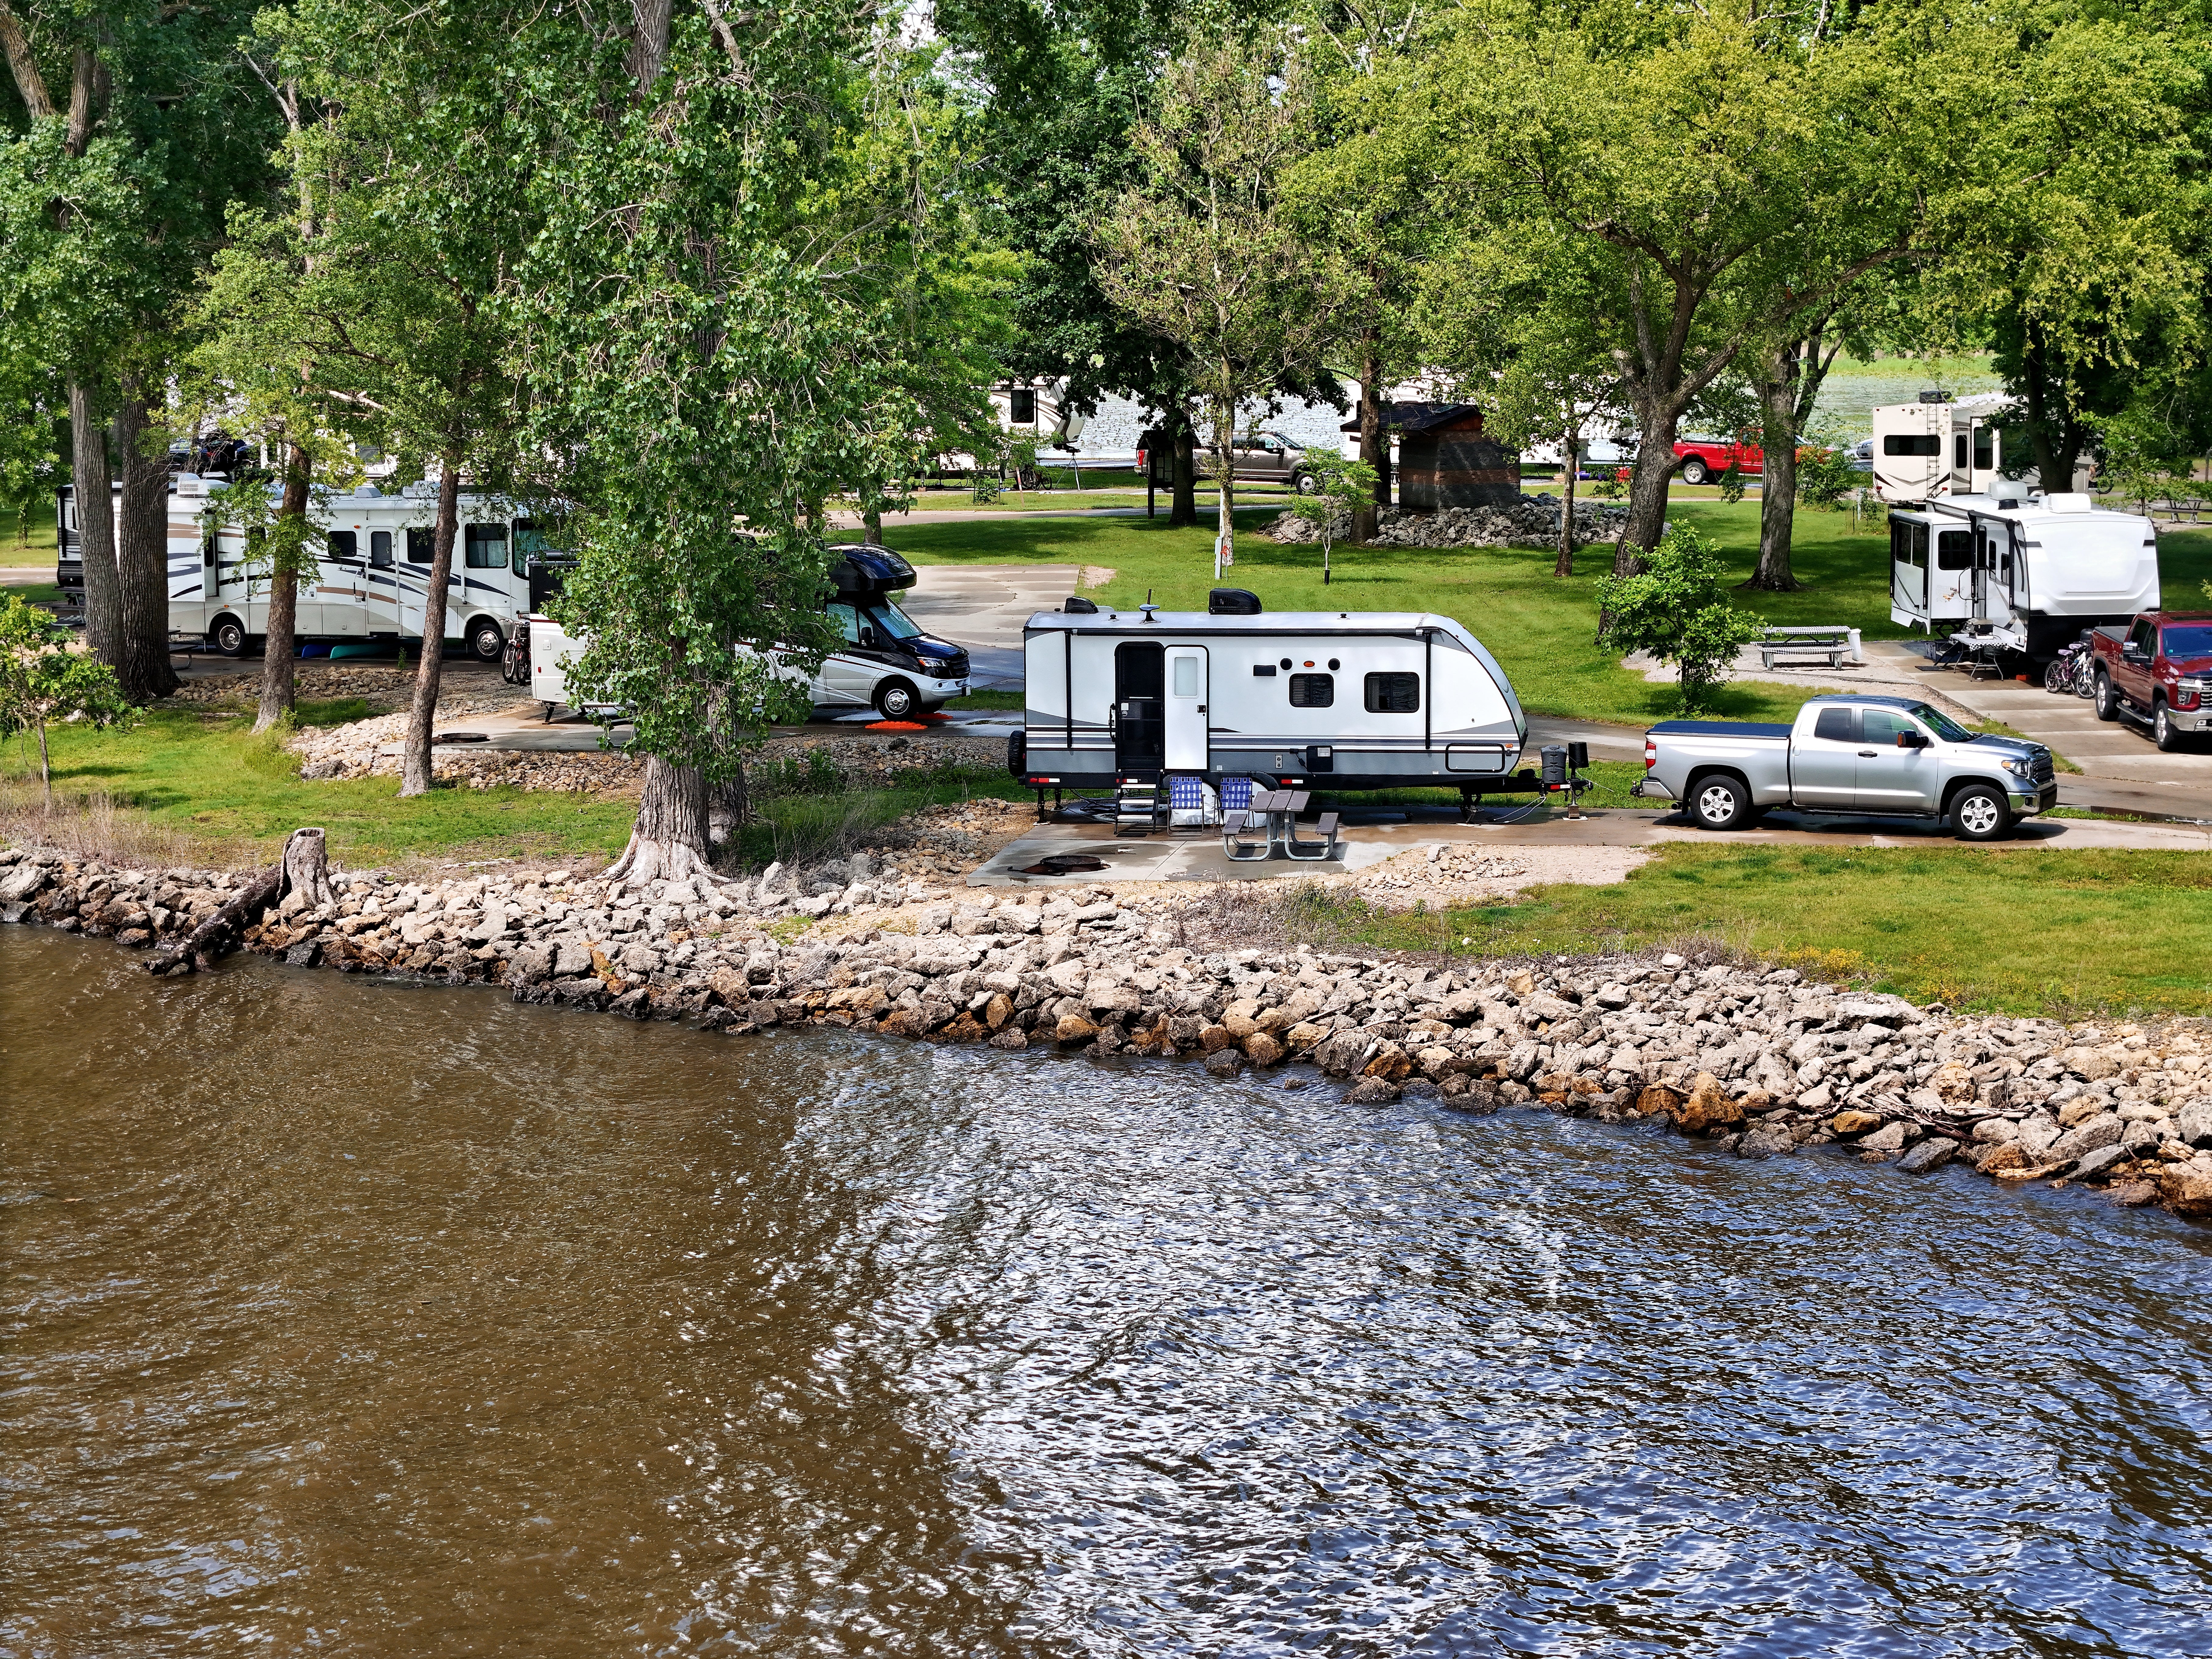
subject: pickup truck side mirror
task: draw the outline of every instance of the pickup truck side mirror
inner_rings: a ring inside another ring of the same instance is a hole
[[[2141,660],[2145,654],[2141,646],[2133,641],[2128,641],[2122,646],[2122,654],[2124,658],[2133,660]]]
[[[1899,731],[1896,736],[1896,745],[1900,749],[1918,750],[1929,746],[1929,740],[1924,734],[1916,731]]]
[[[858,643],[864,647],[875,648],[878,643],[876,631],[871,627],[864,627],[860,629]]]

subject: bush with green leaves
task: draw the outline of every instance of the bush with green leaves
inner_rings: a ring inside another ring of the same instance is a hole
[[[1322,544],[1324,586],[1330,580],[1330,560],[1336,520],[1356,514],[1361,507],[1373,501],[1377,474],[1373,465],[1340,452],[1315,449],[1306,451],[1303,464],[1311,484],[1310,492],[1294,496],[1287,509],[1289,516],[1316,527]]]
[[[1826,511],[1840,511],[1849,493],[1859,485],[1862,475],[1852,467],[1848,452],[1839,447],[1808,447],[1798,455],[1796,476],[1797,495],[1802,504]]]
[[[0,738],[21,732],[36,732],[46,809],[52,811],[52,797],[46,726],[56,720],[77,720],[104,727],[124,722],[132,714],[112,669],[87,653],[74,648],[67,631],[57,625],[49,613],[13,593],[0,600]]]
[[[1636,574],[1606,578],[1598,585],[1604,640],[1624,653],[1643,652],[1677,667],[1683,711],[1690,714],[1707,706],[1740,648],[1761,633],[1761,619],[1729,602],[1722,586],[1727,574],[1717,544],[1690,526],[1672,525]]]

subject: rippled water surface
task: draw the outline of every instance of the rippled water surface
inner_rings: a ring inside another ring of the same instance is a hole
[[[1917,1182],[1826,1156],[1742,1165],[1646,1133],[1516,1114],[1470,1120],[1412,1102],[1382,1112],[1179,1068],[951,1050],[829,1033],[736,1040],[249,963],[193,981],[155,983],[106,945],[0,930],[7,1308],[0,1652],[502,1654],[1853,1655],[2206,1653],[2212,1498],[2212,1235],[2069,1192],[2008,1194],[1954,1170]]]

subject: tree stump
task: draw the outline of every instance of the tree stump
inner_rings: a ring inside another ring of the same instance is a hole
[[[311,907],[336,902],[336,895],[328,877],[325,831],[320,827],[305,827],[295,830],[289,838],[281,858],[282,884],[277,896],[280,900],[295,893],[302,894]]]
[[[325,835],[321,828],[301,828],[292,834],[277,864],[257,878],[184,939],[150,957],[145,966],[153,975],[186,974],[210,965],[228,948],[231,939],[256,916],[282,901],[289,890],[302,893],[310,905],[335,902],[335,894],[328,878]]]

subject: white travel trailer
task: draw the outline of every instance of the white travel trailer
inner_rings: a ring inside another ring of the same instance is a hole
[[[2084,494],[2033,495],[2021,486],[2000,484],[1994,493],[1939,496],[1921,510],[1891,514],[1893,620],[1948,635],[1974,653],[2045,663],[2087,628],[2126,623],[2140,611],[2158,609],[2160,595],[2155,531],[2144,517],[2097,509]]]
[[[422,635],[436,503],[427,493],[386,495],[370,484],[343,495],[315,501],[309,513],[325,538],[313,580],[302,580],[297,599],[296,635],[303,644],[419,642]],[[444,639],[485,661],[499,661],[512,623],[538,608],[557,586],[562,561],[529,518],[517,515],[512,504],[484,493],[464,489],[448,587]],[[225,486],[185,472],[173,478],[168,501],[167,546],[171,630],[204,638],[210,648],[233,657],[243,654],[266,632],[269,580],[253,568],[253,531],[209,525],[205,511]],[[58,502],[58,580],[65,590],[82,592],[82,572],[73,491],[64,487]]]
[[[1873,408],[1873,485],[1879,498],[1891,505],[1918,505],[1945,495],[1984,495],[2000,483],[2001,446],[1996,422],[2002,399],[1978,398],[1962,404],[1940,392],[1927,392],[1915,403]]]
[[[1024,627],[1026,710],[1009,760],[1014,775],[1036,788],[1103,787],[1191,776],[1215,785],[1231,775],[1344,791],[1438,786],[1460,788],[1463,796],[1530,787],[1511,775],[1527,740],[1527,721],[1504,672],[1478,640],[1453,618],[1429,613],[1261,613],[1258,599],[1239,590],[1215,589],[1208,612],[1103,610],[1077,599],[1062,611],[1035,613]]]

